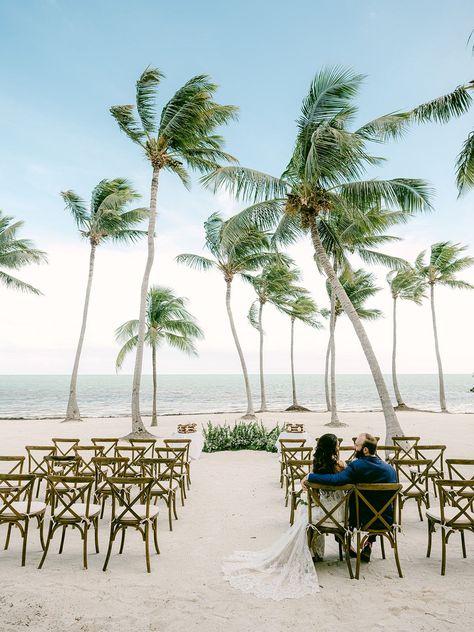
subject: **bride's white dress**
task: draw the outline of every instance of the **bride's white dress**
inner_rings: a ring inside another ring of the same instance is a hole
[[[230,556],[224,559],[222,568],[225,578],[235,588],[243,592],[252,594],[260,598],[269,598],[275,600],[301,597],[319,592],[318,578],[312,557],[312,553],[307,544],[307,530],[308,526],[306,506],[302,506],[293,525],[269,547],[260,551],[236,551]],[[328,510],[340,501],[344,492],[340,491],[322,492],[325,496],[325,505]],[[316,539],[315,553],[322,558],[324,551],[324,535],[319,535]],[[336,519],[343,519],[344,504],[333,514]],[[313,509],[313,519],[318,519],[318,515]]]

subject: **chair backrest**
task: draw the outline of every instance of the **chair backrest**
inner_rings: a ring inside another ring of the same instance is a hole
[[[283,439],[279,439],[278,441],[280,445],[280,450],[287,447],[301,447],[305,446],[306,440],[305,438],[295,439],[297,438],[287,438]]]
[[[400,452],[400,447],[393,445],[381,445],[377,444],[376,454],[383,460],[388,463],[392,463],[394,460],[399,458]]]
[[[65,456],[73,455],[74,447],[78,445],[81,439],[75,438],[52,438],[52,442],[57,449],[57,454]]]
[[[415,458],[415,447],[420,441],[420,436],[393,436],[392,439],[394,445],[400,448],[400,452],[399,457],[402,459],[411,458]]]
[[[140,524],[149,519],[150,515],[150,502],[151,492],[154,482],[153,477],[130,477],[111,477],[107,479],[107,483],[111,491],[112,501],[112,510],[111,517],[114,522],[124,522],[128,525],[133,523]],[[122,490],[126,487],[131,489],[129,494],[124,494]],[[142,507],[138,508],[137,505],[145,505],[144,512]]]
[[[73,448],[75,456],[80,460],[78,475],[95,475],[95,467],[92,459],[103,455],[104,448],[101,446],[92,445],[76,446]]]
[[[30,445],[25,447],[28,458],[28,473],[44,477],[48,475],[47,464],[44,459],[48,456],[55,456],[57,452],[56,446],[34,446]]]
[[[26,457],[24,456],[0,456],[0,473],[5,474],[12,474],[10,475],[18,474],[22,474],[24,464]]]
[[[474,480],[445,480],[441,479],[435,481],[439,491],[441,519],[445,526],[452,528],[457,528],[474,530],[474,509],[473,505],[474,495]]]
[[[336,531],[341,532],[348,530],[350,500],[354,486],[350,484],[337,487],[312,483],[308,483],[308,522],[315,529],[321,532],[330,531]],[[334,494],[338,492],[342,493],[339,500],[334,501]]]
[[[115,448],[118,444],[119,440],[118,438],[102,437],[91,437],[91,443],[96,446],[100,446],[103,447],[103,457],[113,457],[115,453]]]
[[[51,503],[51,516],[54,521],[59,522],[82,522],[84,518],[89,518],[90,514],[90,510],[91,492],[95,482],[93,477],[89,476],[48,476],[48,488],[50,493]],[[80,510],[74,506],[79,503],[80,505]]]
[[[354,510],[355,516],[351,517],[352,526],[361,531],[372,533],[380,533],[393,530],[396,526],[393,522],[394,516],[397,516],[397,510],[400,492],[402,488],[401,483],[377,483],[375,484],[358,484],[354,486]]]
[[[355,457],[356,456],[354,446],[346,446],[340,445],[339,448],[339,457],[343,462],[348,463],[352,461]]]
[[[96,484],[97,486],[105,482],[108,477],[121,477],[126,476],[128,468],[129,459],[126,457],[106,457],[101,456],[92,458],[92,463],[94,467]]]
[[[423,445],[417,444],[415,447],[415,459],[428,459],[432,461],[430,468],[429,475],[441,478],[444,476],[444,453],[446,449],[446,445]]]
[[[128,475],[134,476],[138,476],[141,470],[140,461],[143,457],[144,453],[146,449],[144,446],[133,446],[117,445],[115,448],[115,457],[125,457],[129,459],[128,468]]]
[[[154,458],[145,458],[141,460],[142,477],[146,477],[153,478],[153,490],[166,494],[173,488],[175,473],[175,468],[177,463],[175,458],[162,458],[156,457]]]
[[[283,463],[287,464],[291,460],[308,460],[312,458],[313,448],[309,446],[305,446],[303,447],[284,447],[281,451],[281,455]]]
[[[79,472],[80,458],[75,456],[52,455],[44,458],[47,466],[47,471],[49,476],[77,476]]]
[[[403,496],[425,496],[428,491],[428,477],[432,462],[430,459],[396,459],[391,462],[396,469],[398,481],[403,484]]]
[[[154,450],[157,439],[155,438],[148,439],[144,438],[140,438],[138,439],[130,439],[131,446],[136,446],[145,448],[143,454],[143,458],[154,458]]]
[[[166,447],[173,448],[175,447],[180,448],[186,448],[185,459],[188,463],[189,459],[189,454],[191,442],[191,439],[177,438],[172,438],[170,439],[164,439],[163,441]]]
[[[356,441],[358,437],[356,436],[351,438],[353,443],[355,444]],[[377,442],[381,439],[380,438],[379,436],[374,436],[374,437]]]
[[[32,495],[35,476],[30,474],[0,474],[0,522],[20,520],[24,518],[24,514],[29,514],[31,507]],[[22,510],[19,509],[17,503],[22,502]]]
[[[446,459],[446,464],[448,471],[448,475],[449,479],[456,480],[469,480],[474,479],[474,459]]]
[[[186,469],[186,457],[187,449],[183,447],[159,447],[155,448],[155,452],[156,458],[169,459],[175,459],[174,472],[177,475],[181,475],[185,473]]]
[[[301,460],[291,460],[291,459],[287,461],[288,472],[290,480],[291,490],[295,492],[295,486],[312,471],[313,462],[311,459]]]

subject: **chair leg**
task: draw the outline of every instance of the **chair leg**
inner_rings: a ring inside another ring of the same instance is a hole
[[[25,516],[25,522],[23,534],[22,558],[21,564],[22,568],[24,565],[25,567],[26,559],[27,541],[29,524],[29,518]]]
[[[169,496],[167,502],[168,514],[169,530],[171,531],[173,530],[172,525],[172,498],[170,497]]]
[[[153,533],[155,550],[157,554],[160,554],[160,551],[158,543],[158,526],[157,519],[155,519],[153,523]]]
[[[10,540],[11,532],[13,525],[13,523],[9,523],[8,525],[6,539],[5,543],[4,550],[7,550],[9,546]]]
[[[442,527],[441,532],[442,554],[441,575],[443,576],[445,575],[446,567],[446,536],[445,531]]]
[[[294,521],[295,503],[295,498],[293,494],[291,495],[290,506],[290,525],[292,526]]]
[[[384,537],[382,536],[380,536],[380,540],[382,556],[382,559],[386,559],[384,543]]]
[[[434,529],[434,524],[428,517],[428,543],[426,557],[429,558],[431,553],[432,543],[432,536]]]
[[[145,525],[144,532],[145,548],[145,552],[146,562],[147,572],[150,573],[151,571],[150,557],[149,548],[149,522],[146,522]]]
[[[119,554],[122,554],[123,552],[124,545],[125,541],[125,537],[126,527],[122,527],[121,532],[121,542],[119,552]]]
[[[461,538],[463,558],[466,558],[467,556],[466,552],[465,535],[464,530],[460,530]]]
[[[40,542],[43,552],[45,547],[44,534],[44,514],[42,515],[37,517],[38,519],[38,525],[40,540]]]
[[[345,557],[348,568],[350,579],[354,578],[351,561],[350,556],[350,551],[351,539],[350,535],[345,538],[344,550],[345,548]]]
[[[66,526],[63,526],[62,529],[61,541],[60,542],[59,554],[62,554],[63,550],[64,542],[65,540]]]
[[[88,567],[87,560],[87,551],[88,533],[89,526],[87,524],[84,525],[83,540],[83,566],[86,571]]]
[[[38,569],[41,569],[43,565],[46,558],[53,535],[54,530],[52,522],[50,522],[47,535],[45,548],[44,549],[42,557],[38,566]]]
[[[104,562],[103,571],[106,571],[110,558],[112,550],[113,542],[115,538],[115,535],[113,523],[111,523],[109,539],[109,543],[107,552],[106,557]]]
[[[361,537],[359,532],[357,532],[357,549],[356,570],[355,577],[358,581],[360,572],[361,556]]]
[[[420,521],[423,521],[423,518],[421,508],[421,501],[418,497],[417,499],[418,513],[419,513]]]
[[[96,517],[94,522],[95,540],[95,546],[96,552],[98,555],[99,551],[99,525],[99,519],[100,518]]]
[[[339,555],[339,561],[343,561],[343,548],[342,543],[339,539],[338,543]]]
[[[178,520],[178,516],[176,508],[176,495],[177,494],[173,493],[172,501],[173,505],[173,511],[174,517],[177,521]]]
[[[106,497],[104,496],[103,495],[101,505],[101,509],[100,518],[102,519],[104,515],[105,509],[105,505]]]
[[[398,552],[398,544],[396,534],[396,532],[394,532],[394,538],[393,547],[395,560],[398,572],[400,578],[403,578]]]

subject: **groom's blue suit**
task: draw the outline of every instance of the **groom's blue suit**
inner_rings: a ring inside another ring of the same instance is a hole
[[[395,469],[375,455],[369,455],[354,459],[345,469],[335,474],[320,474],[310,473],[308,476],[308,482],[334,486],[363,483],[397,483],[397,478]],[[367,494],[367,498],[373,505],[377,509],[383,506],[391,494],[390,492],[385,501],[383,499],[385,495],[381,492],[376,492],[372,495]],[[367,507],[360,506],[361,516],[360,516],[362,524],[366,519],[370,519],[371,514]],[[383,513],[384,517],[389,523],[393,523],[393,511],[391,506]],[[350,523],[354,522],[354,516],[350,515]]]

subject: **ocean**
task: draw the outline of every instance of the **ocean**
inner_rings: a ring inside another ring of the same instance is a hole
[[[246,403],[242,375],[159,375],[158,380],[158,414],[229,412],[245,411]],[[66,409],[69,383],[69,375],[1,375],[0,380],[0,418],[19,418],[63,417]],[[131,375],[80,375],[78,382],[78,401],[82,415],[87,417],[130,416]],[[380,409],[380,404],[371,375],[337,375],[338,408],[342,411],[359,411]],[[407,405],[424,410],[439,410],[437,375],[412,374],[399,376],[399,386]],[[446,393],[448,408],[451,412],[474,412],[474,394],[469,390],[474,384],[474,378],[469,375],[458,375],[450,374],[445,376]],[[324,379],[322,375],[305,375],[296,376],[298,403],[314,411],[325,411]],[[289,375],[266,375],[267,404],[270,410],[279,411],[286,409],[291,403],[291,381]],[[144,415],[151,413],[152,399],[152,379],[149,374],[142,377],[141,410]],[[259,406],[259,375],[250,376],[256,411]],[[386,376],[388,386],[391,392],[390,376]]]

